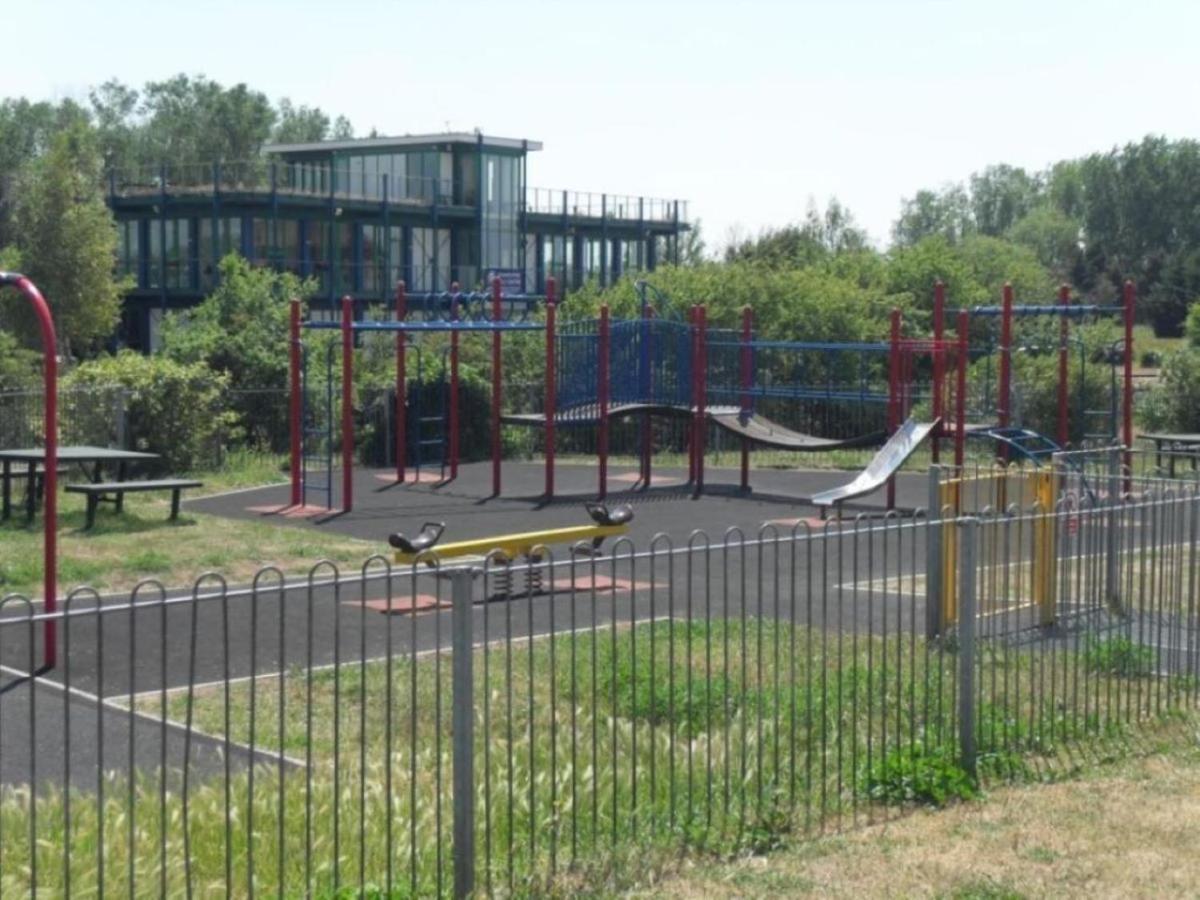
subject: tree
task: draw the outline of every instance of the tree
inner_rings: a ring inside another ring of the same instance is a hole
[[[1044,204],[1028,212],[1008,229],[1007,236],[1010,240],[1033,251],[1041,264],[1054,272],[1059,279],[1074,282],[1079,274],[1077,268],[1082,260],[1081,227],[1079,222],[1049,204]]]
[[[62,353],[67,356],[109,336],[119,318],[121,297],[132,285],[130,280],[113,277],[117,246],[117,231],[101,189],[100,165],[93,134],[81,124],[55,137],[48,152],[24,170],[14,215],[17,243],[25,273],[36,282],[51,305]],[[32,339],[33,324],[28,310],[15,311],[12,320]]]
[[[87,123],[87,112],[69,99],[56,106],[47,102],[34,103],[22,98],[0,101],[0,246],[5,246],[15,240],[11,218],[17,194],[17,186],[21,171],[31,162],[48,151],[55,137],[64,131]]]
[[[988,167],[970,177],[970,193],[972,216],[975,228],[983,235],[999,236],[1005,233],[1018,221],[1029,213],[1040,200],[1042,187],[1040,179],[1027,173],[1023,169],[1001,164]]]
[[[868,248],[869,242],[865,231],[858,227],[851,212],[834,197],[822,212],[811,198],[803,222],[776,229],[766,229],[756,238],[731,243],[725,250],[724,258],[728,262],[758,262],[774,266],[803,266],[825,261],[831,257],[842,253],[857,252]]]
[[[330,130],[330,117],[319,108],[306,106],[295,107],[288,98],[283,98],[278,105],[278,119],[271,139],[277,143],[301,143],[325,140]]]
[[[893,242],[901,246],[913,246],[926,237],[940,235],[951,243],[957,243],[975,230],[969,197],[961,185],[951,185],[939,192],[921,190],[912,198],[903,200],[900,217],[893,226]]]
[[[237,254],[229,254],[219,265],[219,282],[215,290],[197,306],[182,314],[169,314],[162,325],[163,353],[184,364],[204,363],[209,369],[227,376],[230,387],[238,391],[282,391],[287,388],[289,352],[289,300],[313,295],[317,286],[313,280],[303,281],[293,274],[255,267]],[[264,443],[286,434],[286,406],[261,393],[241,393],[232,398],[230,404],[248,431],[257,432]]]

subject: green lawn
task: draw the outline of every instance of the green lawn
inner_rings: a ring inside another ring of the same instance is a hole
[[[340,563],[358,563],[383,547],[379,544],[262,521],[232,520],[183,511],[175,522],[169,521],[169,494],[128,494],[123,514],[117,515],[111,506],[100,506],[94,528],[85,530],[85,500],[81,495],[59,492],[59,581],[62,592],[82,584],[108,591],[131,587],[143,578],[157,578],[170,587],[187,585],[202,572],[216,570],[233,582],[248,581],[257,569],[266,564],[279,565],[288,574],[303,572],[324,557]],[[40,596],[42,579],[42,517],[27,525],[22,511],[16,510],[9,521],[0,523],[0,595],[11,593]],[[283,482],[280,457],[255,454],[234,454],[221,469],[191,473],[206,484],[203,489],[184,493],[187,498],[234,489]]]

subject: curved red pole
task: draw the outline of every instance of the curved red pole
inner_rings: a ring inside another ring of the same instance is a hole
[[[294,298],[290,304],[289,343],[289,400],[291,505],[296,508],[302,504],[301,464],[302,442],[302,409],[300,359],[301,345],[301,316],[300,301]]]
[[[546,330],[545,415],[545,499],[552,499],[554,494],[554,465],[556,404],[555,337],[556,323],[555,278],[549,277],[546,282]]]
[[[1070,302],[1070,288],[1064,283],[1059,290],[1059,303],[1063,309],[1060,315],[1058,369],[1057,410],[1057,441],[1060,447],[1066,448],[1069,440],[1068,407],[1069,408],[1068,388],[1069,374],[1069,323],[1066,308]],[[1080,390],[1085,391],[1085,385],[1081,384]]]
[[[395,444],[396,476],[397,483],[405,480],[407,432],[406,411],[406,333],[400,330],[396,335],[395,356],[395,395],[395,415],[396,419]],[[406,285],[404,281],[397,281],[395,299],[395,320],[399,324],[405,320],[407,312]]]
[[[44,415],[45,419],[44,492],[43,586],[44,612],[52,614],[57,610],[57,470],[58,466],[57,405],[57,349],[55,328],[48,304],[36,286],[25,275],[0,271],[0,285],[11,285],[29,300],[37,317],[44,352]],[[57,621],[53,618],[47,618],[43,625],[43,661],[46,668],[55,667],[57,658]]]
[[[493,495],[498,496],[501,491],[501,436],[502,382],[501,374],[502,356],[501,331],[495,330],[492,334],[492,374],[491,433]],[[502,283],[499,277],[494,277],[492,281],[492,323],[499,324],[502,316]]]
[[[343,296],[342,301],[342,318],[341,322],[342,350],[342,512],[350,512],[353,507],[353,454],[354,444],[352,400],[353,394],[353,301],[349,296]]]

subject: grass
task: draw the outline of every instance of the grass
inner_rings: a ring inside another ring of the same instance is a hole
[[[953,692],[957,661],[952,648],[908,639],[829,634],[750,618],[736,621],[643,623],[476,651],[475,727],[478,882],[505,894],[598,892],[633,888],[688,859],[701,861],[761,854],[858,825],[892,820],[915,807],[940,806],[1003,782],[1055,779],[1128,751],[1136,723],[1182,707],[1193,698],[1153,678],[1094,670],[1073,653],[1042,654],[983,644],[978,682],[981,782],[958,767]],[[235,886],[248,883],[248,834],[254,834],[254,876],[261,894],[297,894],[310,878],[318,896],[385,881],[391,861],[395,896],[426,895],[449,886],[451,859],[451,657],[437,655],[274,676],[140,699],[142,711],[192,721],[198,729],[312,763],[280,772],[274,765],[196,781],[188,796],[192,876],[201,893],[221,887],[228,863]],[[76,884],[94,883],[97,839],[104,832],[106,889],[124,892],[130,861],[141,884],[157,886],[160,830],[166,821],[168,894],[182,891],[183,800],[172,786],[160,810],[156,776],[136,781],[130,810],[121,779],[111,778],[104,807],[78,794],[68,831],[62,793],[42,793],[38,800],[39,866],[47,893],[61,887],[62,846],[75,847]],[[14,895],[28,890],[29,794],[10,788],[0,796],[0,886]],[[282,796],[283,884],[277,880]],[[126,842],[131,813],[136,824],[133,848]],[[228,808],[232,843],[223,836]]]
[[[231,582],[248,581],[262,565],[277,564],[287,573],[304,572],[322,557],[342,564],[358,561],[379,550],[379,545],[347,537],[257,521],[226,519],[183,510],[176,522],[169,521],[169,495],[129,494],[121,516],[102,504],[93,529],[85,529],[85,500],[81,495],[59,492],[59,583],[62,591],[82,584],[110,592],[130,588],[143,578],[156,578],[168,586],[185,586],[206,570],[220,570]],[[8,521],[0,524],[0,595],[12,593],[40,597],[43,574],[41,515],[28,525],[19,510]],[[232,453],[220,469],[193,473],[206,484],[203,489],[186,493],[188,498],[281,481],[281,457],[261,454]]]
[[[777,895],[846,898],[882,896],[948,898],[993,898],[1192,897],[1200,880],[1200,867],[1192,838],[1200,826],[1200,753],[1191,730],[1170,729],[1149,746],[1146,753],[1121,758],[1053,784],[996,786],[983,801],[938,811],[918,811],[898,821],[805,843],[794,842],[768,857],[743,856],[730,861],[688,860],[655,885],[654,894],[671,899]]]

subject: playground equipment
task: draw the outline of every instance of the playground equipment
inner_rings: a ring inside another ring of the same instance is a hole
[[[878,344],[765,340],[754,335],[752,310],[744,308],[739,329],[710,328],[705,305],[692,305],[684,318],[676,317],[643,285],[640,317],[614,321],[605,305],[596,317],[560,322],[551,278],[546,298],[544,323],[528,319],[543,297],[504,297],[498,279],[489,294],[448,293],[408,295],[398,286],[394,321],[355,322],[350,298],[344,298],[341,322],[300,322],[297,306],[293,314],[293,505],[307,505],[309,489],[323,495],[332,508],[333,420],[341,419],[342,510],[352,509],[353,424],[350,393],[354,339],[363,332],[396,333],[395,480],[404,482],[409,428],[440,427],[437,437],[416,436],[417,465],[424,446],[438,446],[451,480],[458,475],[460,429],[458,353],[462,331],[485,331],[492,335],[491,447],[493,496],[501,490],[501,424],[543,430],[545,499],[555,496],[556,441],[559,429],[595,429],[599,498],[605,498],[612,423],[625,417],[638,420],[639,486],[647,488],[652,479],[653,419],[674,419],[684,424],[688,454],[688,480],[697,496],[705,489],[705,447],[711,428],[741,443],[740,489],[749,490],[749,453],[753,445],[800,453],[883,445],[927,401],[929,429],[913,429],[907,436],[931,440],[933,461],[939,462],[943,441],[953,439],[955,463],[961,465],[966,439],[987,440],[1000,447],[999,458],[1023,458],[1039,464],[1062,447],[1068,433],[1070,318],[1122,313],[1125,323],[1122,431],[1127,446],[1132,440],[1131,410],[1133,285],[1128,282],[1122,306],[1073,305],[1064,286],[1055,306],[1016,306],[1011,286],[1004,288],[1002,304],[959,311],[954,339],[945,337],[945,285],[934,286],[933,338],[904,338],[900,311],[893,312],[890,340]],[[1012,325],[1015,317],[1052,316],[1060,320],[1057,441],[1013,422]],[[507,330],[543,330],[545,363],[541,408],[533,412],[503,412],[502,333]],[[427,417],[405,400],[407,352],[415,347],[419,373],[422,357],[411,336],[434,331],[448,332],[446,409]],[[967,424],[970,318],[997,317],[1001,321],[995,420],[986,409],[974,424]],[[326,361],[323,406],[309,402],[307,357],[299,337],[301,329],[342,329],[340,391],[335,391],[333,347]],[[831,494],[830,504],[852,498],[883,477],[888,487],[888,508],[894,507],[894,469],[916,449],[901,438],[854,480]],[[803,426],[790,428],[762,411],[773,403]],[[860,412],[849,427],[831,428],[829,419],[848,420],[847,409]],[[927,394],[917,387],[918,371],[929,377]],[[325,472],[325,484],[310,477],[310,470]]]
[[[484,557],[495,553],[507,560],[539,560],[545,556],[549,547],[556,544],[576,545],[582,542],[590,542],[591,552],[598,550],[604,538],[628,533],[634,510],[627,505],[610,509],[602,504],[587,504],[589,515],[596,524],[565,527],[463,540],[442,545],[436,544],[444,528],[443,523],[426,523],[416,538],[410,539],[399,533],[389,536],[389,543],[396,548],[395,561],[400,564],[423,562],[431,565],[444,560],[467,557]]]
[[[1014,454],[1037,462],[1070,444],[1070,320],[1109,315],[1121,317],[1124,334],[1114,349],[1119,349],[1122,374],[1119,405],[1114,369],[1112,397],[1108,410],[1088,410],[1084,391],[1086,356],[1081,346],[1078,415],[1086,436],[1121,442],[1128,449],[1133,443],[1132,414],[1133,326],[1136,301],[1136,289],[1132,281],[1126,281],[1123,288],[1122,303],[1111,306],[1072,304],[1070,290],[1066,284],[1060,287],[1056,305],[1016,305],[1012,285],[1004,285],[1001,306],[978,306],[968,311],[973,318],[998,318],[1000,322],[998,354],[998,384],[994,426],[974,430],[973,437],[994,439],[1000,446],[1002,459]],[[1013,424],[1014,396],[1012,373],[1014,318],[1053,317],[1059,320],[1056,423],[1054,440],[1044,437],[1029,429]],[[941,338],[944,286],[939,282],[935,290],[934,339]],[[1110,432],[1088,435],[1086,426],[1087,417],[1101,415],[1111,424]]]
[[[396,481],[403,482],[406,476],[407,432],[407,354],[410,336],[424,333],[449,332],[447,410],[444,441],[451,479],[457,476],[459,459],[459,335],[466,331],[492,334],[492,400],[491,433],[494,494],[500,493],[500,418],[502,399],[502,332],[541,330],[544,326],[529,319],[537,304],[544,299],[551,329],[553,321],[555,279],[547,279],[546,298],[531,295],[503,296],[500,278],[494,278],[491,293],[463,293],[455,282],[449,292],[408,295],[402,281],[397,286],[393,321],[355,321],[353,299],[343,297],[340,321],[301,321],[299,301],[291,302],[290,378],[291,392],[290,414],[291,506],[307,506],[309,491],[325,494],[325,508],[333,509],[334,423],[340,421],[341,473],[341,510],[348,513],[353,507],[354,422],[353,417],[353,353],[357,336],[369,333],[395,333],[396,455]],[[308,353],[301,336],[304,329],[340,331],[340,413],[334,414],[335,346],[330,344],[326,361],[323,417],[314,425],[308,385]],[[311,482],[309,459],[324,463],[325,484]],[[324,450],[319,454],[309,452],[314,441]],[[417,428],[427,419],[418,413]],[[423,442],[418,433],[418,454]]]

